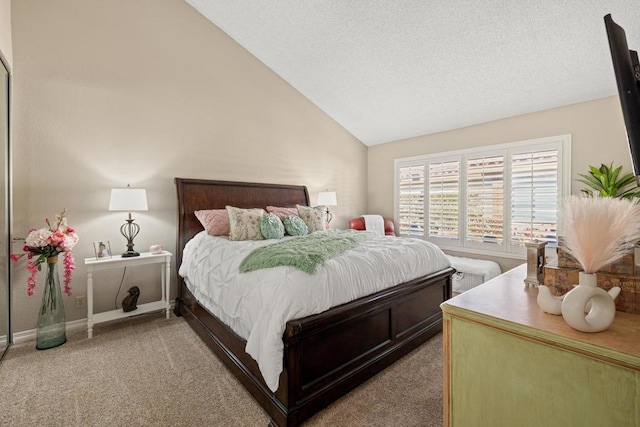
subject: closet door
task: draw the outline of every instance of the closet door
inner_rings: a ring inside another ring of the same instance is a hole
[[[4,354],[10,341],[10,307],[9,256],[11,251],[9,225],[9,197],[10,185],[9,162],[9,74],[4,64],[0,60],[0,175],[1,179],[0,188],[0,254],[0,308],[0,360]]]

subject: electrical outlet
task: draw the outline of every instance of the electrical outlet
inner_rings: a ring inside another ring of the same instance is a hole
[[[75,303],[76,308],[84,308],[86,305],[86,297],[84,296],[76,296]]]

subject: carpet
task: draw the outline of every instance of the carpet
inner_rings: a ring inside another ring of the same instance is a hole
[[[184,319],[173,317],[167,320],[160,314],[149,314],[94,326],[94,337],[90,340],[82,330],[69,333],[67,343],[57,348],[41,351],[36,350],[34,341],[11,346],[0,367],[0,409],[0,425],[23,426],[132,426],[268,426],[269,417],[235,378],[191,329]],[[303,426],[442,426],[442,333],[308,420]]]

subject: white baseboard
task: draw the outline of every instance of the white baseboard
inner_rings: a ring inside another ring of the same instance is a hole
[[[36,335],[37,329],[33,329],[25,331],[19,332],[13,334],[13,343],[17,344],[20,343],[30,341],[36,339]],[[66,331],[72,331],[82,329],[86,330],[87,326],[87,318],[66,322]]]
[[[12,335],[13,339],[12,343],[17,344],[19,343],[31,341],[36,339],[36,335],[37,329],[32,329],[24,331],[21,332],[17,332]],[[73,331],[83,329],[86,331],[87,327],[87,318],[66,322],[66,331]],[[175,305],[175,301],[170,301],[171,311]]]

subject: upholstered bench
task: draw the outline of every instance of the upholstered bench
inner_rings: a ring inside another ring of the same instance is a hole
[[[481,284],[501,274],[500,266],[494,261],[457,257],[446,255],[452,265],[457,271],[453,277],[453,281],[452,288],[454,293],[461,293]]]

